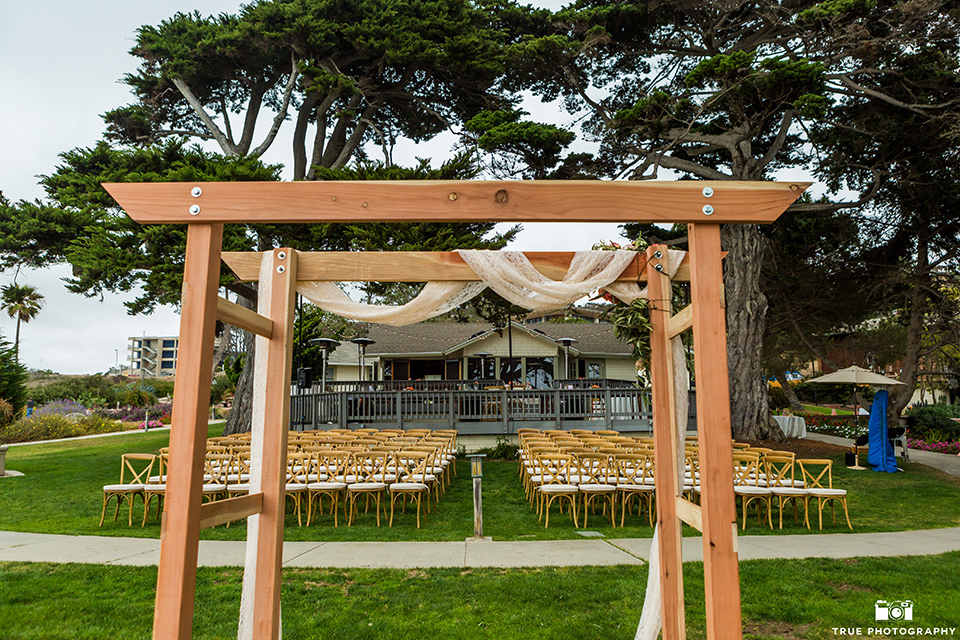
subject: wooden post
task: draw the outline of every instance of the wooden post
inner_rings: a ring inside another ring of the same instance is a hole
[[[671,302],[672,286],[667,265],[667,247],[662,244],[647,248],[648,296],[651,308],[650,316],[652,327],[650,334],[653,426],[654,441],[657,518],[659,529],[659,555],[663,618],[663,640],[685,640],[685,621],[681,545],[681,524],[676,511],[676,496],[680,495],[678,475],[673,359],[668,334],[672,308]],[[657,271],[657,265],[661,265],[662,271]]]
[[[201,512],[203,472],[208,415],[223,228],[222,224],[189,224],[188,229],[181,303],[180,352],[189,356],[180,359],[175,383],[167,485],[163,521],[153,631],[154,639],[189,639],[192,633]]]
[[[254,441],[252,455],[260,454],[259,464],[252,460],[251,493],[258,488],[263,495],[263,510],[248,523],[248,571],[255,571],[252,581],[249,575],[245,576],[245,598],[252,598],[252,621],[250,626],[242,626],[241,635],[259,639],[276,640],[280,637],[280,597],[285,501],[286,461],[289,420],[289,391],[291,383],[293,318],[295,309],[294,300],[297,269],[297,253],[290,249],[275,249],[273,253],[269,272],[263,275],[269,279],[269,299],[261,299],[260,313],[273,321],[274,330],[271,339],[258,338],[255,380],[266,380],[263,392],[255,384],[254,407],[262,406],[262,416],[254,415],[254,420],[262,420],[262,431],[254,424],[254,439],[260,431],[261,443]],[[255,563],[250,564],[250,544],[255,544]]]
[[[722,273],[719,224],[698,224],[688,226],[689,245],[691,256],[691,293],[692,297],[698,431],[700,458],[707,635],[710,640],[742,640],[742,629],[738,558],[736,548],[736,514],[733,487],[732,450],[726,332],[722,288]]]

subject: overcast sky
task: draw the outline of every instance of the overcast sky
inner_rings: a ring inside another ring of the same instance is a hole
[[[40,2],[4,2],[0,17],[0,141],[0,189],[9,200],[34,199],[44,195],[35,176],[54,172],[60,152],[97,143],[104,127],[99,114],[132,101],[126,86],[117,82],[124,74],[136,70],[136,60],[128,53],[138,26],[155,24],[179,11],[198,10],[205,14],[236,11],[241,3],[227,0],[154,0],[148,3],[125,0],[55,0]],[[122,303],[128,297],[113,295],[91,299],[67,292],[61,279],[69,275],[69,266],[35,272],[21,272],[16,282],[35,286],[46,298],[46,308],[30,323],[21,327],[21,360],[30,368],[50,369],[62,373],[101,373],[126,358],[127,337],[138,335],[177,335],[180,318],[168,307],[147,316],[128,316]],[[598,240],[612,239],[618,234],[615,224],[527,224],[522,235],[510,248],[526,250],[585,250]],[[436,165],[450,151],[448,139],[396,153],[397,162],[416,156],[434,158]],[[0,333],[12,343],[16,322],[0,313]],[[279,141],[264,160],[283,164],[288,146]],[[569,124],[566,114],[542,115],[540,119]],[[12,283],[14,272],[0,273],[0,284]],[[555,7],[561,3],[546,0],[534,4]]]

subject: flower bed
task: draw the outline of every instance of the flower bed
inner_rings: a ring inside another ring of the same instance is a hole
[[[908,448],[917,450],[928,451],[936,453],[951,454],[955,455],[960,454],[960,441],[940,442],[928,442],[921,440],[907,438]]]

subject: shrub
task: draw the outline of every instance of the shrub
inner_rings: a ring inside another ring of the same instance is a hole
[[[955,455],[960,454],[960,442],[926,442],[922,440],[908,439],[908,448],[939,453]]]
[[[784,390],[778,386],[768,386],[768,401],[771,410],[780,410],[790,408],[790,403]]]
[[[46,440],[74,437],[99,433],[106,433],[118,430],[116,423],[101,416],[88,416],[76,421],[71,421],[64,415],[57,414],[35,415],[24,417],[9,425],[0,429],[0,442],[10,443]]]
[[[952,441],[960,440],[960,423],[955,422],[950,418],[960,418],[960,405],[954,405],[938,404],[940,405],[920,406],[911,408],[906,412],[911,436],[929,442]]]
[[[225,397],[235,391],[235,385],[227,375],[219,375],[214,378],[211,387],[210,404],[218,404],[222,403]]]
[[[858,436],[868,432],[868,416],[858,416],[855,427],[851,416],[831,416],[813,413],[802,413],[806,423],[807,430],[820,433],[827,433],[847,438],[854,439]]]
[[[102,411],[101,415],[114,420],[119,420],[123,422],[144,422],[148,413],[152,420],[169,421],[169,417],[172,410],[172,405],[168,404],[153,404],[148,406],[125,406],[118,409],[111,409]]]
[[[27,399],[25,383],[27,378],[27,370],[17,361],[15,351],[8,342],[0,338],[0,398],[9,403],[15,413],[23,408]]]
[[[103,403],[112,404],[118,400],[118,386],[107,377],[100,375],[90,375],[77,377],[63,378],[42,386],[35,387],[27,390],[27,398],[33,400],[38,404],[46,404],[54,400],[69,399],[80,401],[86,401],[91,404]]]
[[[86,412],[87,407],[77,401],[68,399],[62,399],[49,402],[37,408],[34,413],[38,416],[51,415],[56,415],[65,416],[78,413],[82,414]]]
[[[6,400],[0,399],[0,428],[4,427],[13,422],[15,412],[11,403],[7,402]]]
[[[146,387],[142,385],[136,384],[130,386],[123,393],[120,398],[120,402],[125,405],[140,407],[145,407],[156,403],[157,397]]]

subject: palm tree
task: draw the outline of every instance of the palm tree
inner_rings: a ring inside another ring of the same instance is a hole
[[[27,323],[38,315],[44,304],[44,296],[39,293],[36,288],[28,285],[18,285],[14,283],[0,287],[0,308],[6,311],[9,317],[17,320],[14,349],[17,361],[19,362],[19,338],[21,322]]]

